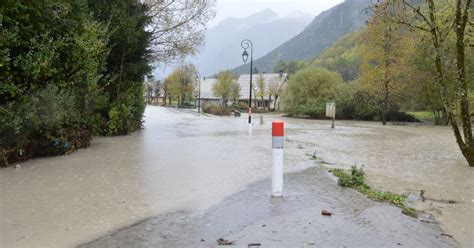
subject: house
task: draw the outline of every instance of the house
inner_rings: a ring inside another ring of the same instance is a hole
[[[252,77],[252,84],[253,88],[252,95],[252,107],[264,109],[267,108],[272,108],[277,109],[279,100],[275,101],[275,93],[280,94],[282,89],[286,87],[289,74],[280,72],[281,73],[264,74],[253,74]],[[205,105],[210,104],[219,105],[223,104],[221,98],[215,95],[212,90],[213,85],[217,83],[217,79],[211,78],[206,78],[200,82],[201,92],[200,97],[201,101],[201,105]],[[237,81],[240,87],[240,90],[238,102],[248,104],[250,83],[250,74],[242,74]],[[261,75],[265,82],[265,87],[263,99],[258,94],[259,90],[257,81]],[[269,97],[271,92],[271,98]]]
[[[217,83],[217,79],[213,78],[204,78],[200,83],[200,94],[201,106],[207,105],[211,104],[218,105],[221,103],[221,98],[217,96],[215,96],[212,89],[214,84]]]
[[[257,108],[272,108],[277,109],[279,104],[279,99],[275,100],[275,92],[277,95],[281,94],[282,89],[286,87],[288,79],[288,74],[281,72],[279,73],[263,74],[252,74],[252,85],[253,89],[252,94],[252,107]],[[238,81],[237,81],[240,87],[240,93],[239,102],[243,102],[248,103],[249,96],[250,82],[250,74],[244,74],[239,77]],[[258,82],[260,75],[262,76],[265,82],[265,87],[263,97],[263,101],[261,96],[258,96],[259,89]]]

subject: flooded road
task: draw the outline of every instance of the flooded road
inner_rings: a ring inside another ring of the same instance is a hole
[[[247,185],[269,177],[271,173],[271,147],[270,124],[272,116],[265,116],[265,125],[255,124],[252,136],[247,135],[246,118],[216,117],[199,116],[195,113],[159,107],[146,107],[145,129],[128,136],[108,138],[94,138],[91,147],[64,157],[36,159],[21,164],[19,169],[9,168],[0,170],[0,247],[69,247],[85,243],[149,217],[176,211],[202,212],[233,194],[245,189]],[[285,149],[285,172],[297,172],[316,165],[306,154],[315,152],[324,161],[338,167],[348,167],[354,164],[364,164],[371,185],[380,189],[403,193],[412,190],[424,190],[429,198],[456,200],[455,205],[436,201],[427,201],[419,207],[433,213],[442,224],[445,232],[452,235],[465,247],[473,247],[474,213],[474,170],[469,168],[457,149],[450,130],[445,127],[417,126],[382,126],[376,123],[352,122],[337,122],[335,130],[330,130],[330,122],[287,119],[287,141]]]
[[[417,203],[414,207],[419,210],[423,210],[434,215],[441,224],[445,232],[455,237],[463,247],[474,247],[474,170],[468,166],[458,148],[450,128],[437,126],[415,124],[405,125],[389,125],[385,127],[378,123],[366,122],[338,121],[335,130],[330,130],[330,121],[299,120],[287,119],[288,125],[291,129],[288,133],[289,142],[302,144],[308,152],[313,152],[331,167],[336,167],[349,169],[352,165],[363,165],[367,175],[369,184],[377,189],[403,194],[423,190],[427,199],[424,203]]]
[[[331,177],[322,167],[314,167],[297,173],[286,173],[285,178],[284,198],[271,198],[267,190],[272,180],[267,179],[251,184],[244,190],[228,197],[223,201],[200,214],[184,211],[172,212],[152,217],[80,246],[79,248],[125,247],[178,247],[207,248],[216,247],[218,238],[231,241],[234,247],[248,247],[248,244],[259,244],[263,248],[322,247],[397,247],[401,246],[418,248],[447,247],[459,247],[458,243],[450,237],[441,235],[442,229],[429,218],[423,221],[401,214],[400,209],[385,203],[377,203],[362,196],[356,191],[338,186],[336,178]],[[332,216],[321,216],[322,209],[332,212]]]
[[[271,136],[268,126],[256,126],[251,138],[247,133],[246,118],[225,118],[200,116],[195,113],[184,112],[168,108],[148,107],[145,114],[145,129],[128,136],[108,138],[94,138],[90,148],[81,150],[68,156],[30,160],[22,164],[20,169],[10,168],[0,169],[0,247],[70,247],[92,240],[118,228],[132,224],[147,217],[170,211],[185,209],[196,211],[203,210],[221,201],[227,196],[245,188],[248,184],[267,177],[271,175]],[[294,145],[288,147],[287,159],[293,162],[286,167],[286,171],[298,171],[313,165],[307,162],[303,152]]]

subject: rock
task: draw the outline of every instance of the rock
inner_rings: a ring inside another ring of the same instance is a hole
[[[16,169],[20,169],[22,167],[18,164],[16,164],[15,167]]]
[[[250,243],[249,242],[248,247],[254,247],[261,246],[261,244],[259,243]]]
[[[221,238],[220,238],[216,240],[219,246],[220,245],[231,245],[235,242],[233,241],[231,241]]]
[[[406,199],[406,200],[408,203],[419,202],[423,202],[425,199],[424,195],[424,191],[422,190],[418,191],[414,191],[409,193]]]
[[[321,213],[322,215],[327,216],[331,216],[334,214],[331,212],[326,210],[322,210]]]

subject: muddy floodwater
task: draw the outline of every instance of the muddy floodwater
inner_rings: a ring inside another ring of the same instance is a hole
[[[90,147],[67,156],[35,159],[20,164],[20,168],[0,169],[0,247],[69,247],[87,243],[115,231],[151,217],[178,211],[203,212],[244,189],[249,185],[267,179],[271,174],[271,145],[270,122],[275,116],[265,115],[263,125],[257,117],[250,137],[245,115],[241,118],[204,116],[188,111],[156,107],[146,107],[145,128],[131,135],[120,137],[96,137]],[[364,165],[369,184],[376,188],[402,193],[424,190],[427,200],[416,204],[417,208],[432,213],[441,224],[444,232],[453,236],[464,247],[474,247],[474,170],[468,167],[457,148],[450,128],[424,125],[392,126],[383,127],[377,123],[357,122],[337,122],[334,131],[330,127],[330,122],[290,119],[284,119],[286,123],[285,173],[302,171],[320,165],[309,159],[308,154],[316,153],[323,166],[349,168],[352,164]]]

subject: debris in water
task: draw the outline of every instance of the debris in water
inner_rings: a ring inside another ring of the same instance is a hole
[[[261,244],[259,243],[249,243],[248,246],[249,247],[261,246]]]
[[[217,239],[218,246],[219,245],[231,245],[235,242],[233,241],[229,241],[222,238],[221,238]]]
[[[443,233],[442,232],[441,236],[445,236],[448,237],[453,238],[453,236],[449,234]]]
[[[331,216],[334,214],[331,212],[326,210],[322,210],[321,213],[322,215],[327,216]]]
[[[201,238],[200,241],[202,242],[206,242],[204,241],[206,240]]]
[[[266,227],[265,223],[264,225],[263,223],[262,227]]]

